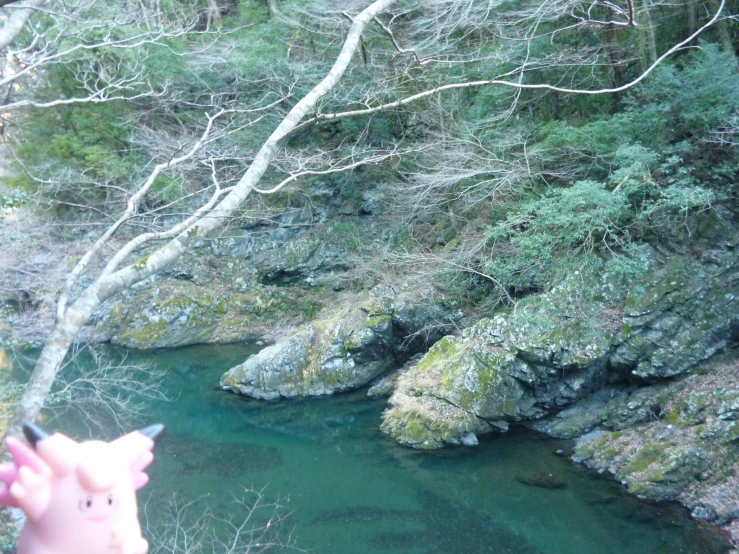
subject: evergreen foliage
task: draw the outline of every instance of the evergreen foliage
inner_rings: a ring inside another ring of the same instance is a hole
[[[353,250],[378,251],[359,247],[368,240],[380,241],[387,252],[427,252],[473,272],[472,287],[478,287],[481,273],[516,295],[549,288],[562,277],[597,260],[628,269],[644,244],[666,227],[736,196],[737,148],[714,139],[739,119],[739,74],[736,56],[718,45],[718,31],[710,31],[701,43],[662,64],[640,85],[624,94],[584,96],[500,87],[463,88],[367,116],[323,122],[295,133],[286,143],[285,159],[315,150],[315,159],[353,156],[358,149],[414,148],[397,163],[373,174],[357,170],[304,181],[336,192],[347,206],[359,206],[363,194],[382,182],[389,199],[387,230],[378,237],[363,237],[351,223],[344,223]],[[7,181],[16,196],[34,196],[58,208],[50,215],[62,219],[103,218],[114,215],[153,163],[163,163],[202,131],[204,107],[215,99],[224,107],[238,109],[291,92],[249,128],[236,129],[213,147],[215,166],[228,180],[238,177],[284,112],[323,76],[338,51],[347,21],[329,17],[330,3],[279,2],[280,14],[263,1],[220,2],[220,23],[195,10],[196,30],[129,49],[104,48],[84,50],[44,69],[33,92],[37,101],[86,95],[85,68],[94,67],[101,80],[130,76],[141,69],[156,91],[167,91],[166,102],[154,97],[22,111],[9,128],[19,163]],[[449,33],[443,45],[429,29],[424,13],[412,11],[394,21],[396,36],[419,46],[416,54],[395,52],[388,35],[377,28],[365,31],[360,54],[343,79],[341,88],[323,99],[323,113],[388,102],[444,84],[499,78],[524,63],[531,65],[520,76],[521,83],[567,83],[583,89],[622,84],[640,73],[647,64],[648,26],[609,30],[565,25],[567,14],[551,12],[541,18],[539,37],[530,41],[500,39],[502,28],[514,35],[518,15],[539,4],[526,1],[500,4],[504,27],[487,26],[484,10],[451,11],[433,23]],[[178,213],[187,213],[210,184],[211,168],[194,164],[158,175],[145,202],[153,208],[179,204]],[[659,52],[686,36],[680,6],[651,10]],[[264,202],[269,209],[287,209],[307,201],[290,191]],[[104,25],[72,36],[63,47],[100,40]],[[89,18],[112,19],[120,15],[120,5],[98,5]],[[199,6],[163,1],[164,13],[184,14]],[[114,28],[113,39],[133,36],[138,30],[129,24]],[[449,59],[449,63],[414,64],[414,54]],[[272,184],[285,177],[278,166],[266,174]],[[724,22],[728,36],[736,36],[735,22]]]

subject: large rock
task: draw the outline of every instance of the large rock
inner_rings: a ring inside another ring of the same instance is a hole
[[[409,328],[420,329],[425,325],[429,326],[432,340],[449,328],[450,321],[439,308],[411,309],[409,299],[397,300],[392,289],[379,286],[361,300],[353,299],[328,317],[318,320],[299,328],[288,338],[264,349],[222,376],[221,385],[224,389],[255,398],[272,399],[280,397],[308,396],[329,394],[362,386],[413,354],[412,345],[417,349],[422,347],[422,339],[405,334]],[[402,324],[397,323],[398,314],[402,314]]]
[[[299,330],[288,339],[266,348],[224,374],[220,383],[224,389],[255,398],[270,399],[285,397],[321,395],[358,387],[368,382],[394,364],[392,349],[393,332],[392,325],[393,302],[383,299],[373,299],[357,307],[345,307],[331,318],[314,322]]]
[[[113,304],[107,311],[97,329],[97,340],[107,340],[129,348],[146,349],[180,346],[208,341],[212,336],[220,320],[227,311],[224,304],[218,296],[206,289],[188,281],[163,280],[138,289],[126,301]]]
[[[433,448],[449,444],[463,444],[461,437],[495,428],[491,422],[536,420],[548,414],[554,414],[612,383],[622,383],[621,388],[611,387],[608,393],[621,397],[614,404],[640,404],[640,410],[610,410],[628,425],[646,420],[659,404],[652,393],[631,395],[636,385],[682,376],[735,344],[739,333],[739,293],[732,292],[739,281],[739,263],[734,249],[722,247],[713,252],[709,263],[689,255],[651,253],[648,270],[642,281],[617,283],[604,270],[572,275],[548,293],[522,300],[514,311],[478,322],[459,337],[447,337],[431,349],[424,359],[400,379],[383,419],[382,429],[401,443],[420,448]],[[575,411],[581,418],[570,417],[540,425],[540,429],[561,436],[574,436],[593,427],[591,415],[599,413],[597,396]]]
[[[210,249],[213,255],[239,259],[246,259],[263,251],[274,251],[284,247],[305,233],[309,233],[313,225],[324,223],[327,219],[326,204],[317,207],[315,202],[305,206],[289,209],[281,214],[279,210],[271,216],[267,216],[263,219],[247,219],[209,242]]]
[[[678,500],[690,508],[694,517],[728,526],[739,545],[739,526],[731,523],[739,518],[739,363],[720,366],[706,375],[693,375],[677,382],[664,383],[656,391],[662,411],[652,414],[652,419],[636,426],[629,426],[625,420],[615,425],[622,430],[587,435],[578,441],[573,459],[599,471],[611,473],[634,494],[652,501]],[[613,413],[617,418],[625,406],[613,403],[602,412],[607,421]]]
[[[579,330],[579,322],[563,318],[552,319],[553,310],[546,318],[539,305],[528,312],[482,320],[458,337],[448,336],[437,342],[413,368],[398,379],[397,387],[390,399],[390,407],[383,416],[382,430],[403,444],[419,448],[436,448],[448,444],[464,444],[471,442],[470,435],[495,429],[507,430],[507,422],[538,418],[550,411],[567,405],[602,387],[607,379],[606,367],[609,338],[613,331],[604,328],[599,336],[583,336]],[[565,284],[548,297],[552,306],[567,297],[570,285]]]
[[[671,397],[672,383],[661,383],[640,388],[633,385],[620,385],[608,386],[583,399],[572,406],[542,419],[525,422],[526,426],[556,438],[573,439],[597,429],[617,431],[639,424],[656,420],[663,412],[665,406]]]
[[[97,315],[93,339],[137,349],[167,348],[202,343],[225,343],[274,337],[289,326],[299,325],[319,311],[323,304],[322,292],[303,288],[266,286],[256,282],[256,274],[247,261],[213,256],[203,250],[182,259],[167,271],[151,278],[111,299],[102,306]]]
[[[253,259],[265,283],[282,285],[297,284],[312,286],[331,283],[335,276],[353,267],[356,263],[356,250],[361,243],[365,228],[358,224],[335,221],[314,228],[272,250],[263,250],[253,255]]]
[[[739,292],[735,289],[739,282],[739,265],[733,252],[729,252],[712,264],[702,264],[683,256],[676,256],[654,266],[639,285],[632,288],[626,298],[621,332],[610,360],[612,372],[625,371],[638,380],[654,381],[687,373],[727,347],[739,337]]]

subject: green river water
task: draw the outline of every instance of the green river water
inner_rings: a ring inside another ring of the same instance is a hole
[[[642,553],[661,554],[726,552],[728,548],[713,532],[690,519],[686,511],[678,505],[647,505],[628,495],[620,485],[553,454],[556,449],[567,445],[515,428],[505,435],[482,437],[479,447],[420,452],[400,447],[379,433],[378,427],[385,402],[366,398],[366,390],[326,398],[272,402],[253,401],[216,389],[221,373],[255,350],[253,346],[204,346],[130,355],[166,370],[165,385],[176,401],[157,401],[148,406],[147,423],[163,422],[168,430],[156,448],[150,483],[138,494],[151,523],[162,517],[173,494],[181,502],[198,499],[190,513],[201,513],[206,506],[217,516],[240,515],[235,499],[251,495],[244,490],[263,489],[267,498],[281,497],[289,518],[282,526],[282,537],[292,532],[299,548],[320,554],[372,554],[376,553],[439,554],[493,553],[600,554]],[[561,488],[541,488],[521,483],[540,474],[551,475]],[[58,423],[70,434],[85,435],[72,421]]]

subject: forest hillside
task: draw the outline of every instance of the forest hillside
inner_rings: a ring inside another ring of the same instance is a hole
[[[3,377],[2,393],[10,434],[59,399],[69,354],[107,342],[133,351],[257,341],[265,348],[222,374],[220,388],[258,399],[322,396],[372,385],[369,394],[389,398],[380,426],[387,438],[417,449],[478,445],[479,436],[524,426],[557,438],[576,439],[572,460],[611,474],[634,494],[651,501],[680,500],[696,518],[722,526],[739,547],[739,380],[735,361],[739,336],[739,3],[735,0],[555,0],[351,0],[146,0],[0,1],[0,347],[7,357],[35,351],[36,367],[27,386]]]

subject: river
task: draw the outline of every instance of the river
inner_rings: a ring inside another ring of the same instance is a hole
[[[482,437],[478,447],[421,452],[398,446],[377,431],[385,401],[368,399],[365,390],[324,398],[269,402],[253,401],[216,389],[221,373],[255,350],[251,345],[191,347],[166,351],[128,354],[131,359],[147,361],[166,371],[164,383],[174,401],[152,401],[144,414],[148,423],[164,423],[168,429],[156,448],[150,483],[139,494],[144,519],[163,534],[174,498],[178,506],[193,501],[177,532],[197,522],[193,519],[207,509],[216,517],[245,518],[239,499],[254,500],[254,490],[263,491],[266,501],[279,498],[285,520],[278,526],[269,506],[254,515],[251,523],[264,526],[272,519],[268,535],[275,529],[284,542],[292,533],[297,548],[323,554],[364,554],[387,553],[428,554],[528,553],[532,554],[721,553],[730,549],[713,532],[690,519],[685,509],[675,504],[648,505],[627,494],[620,485],[554,454],[557,449],[567,445],[514,426],[506,435]],[[83,438],[87,429],[69,418],[56,423],[68,433]],[[211,519],[220,538],[231,537],[235,529]],[[251,538],[258,543],[269,537]]]

